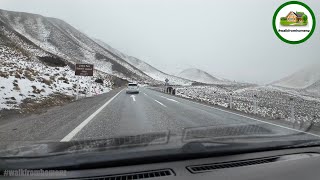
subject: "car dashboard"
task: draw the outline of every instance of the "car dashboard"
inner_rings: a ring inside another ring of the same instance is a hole
[[[198,159],[192,159],[176,161],[144,164],[139,162],[135,165],[126,166],[124,163],[123,166],[105,168],[74,170],[67,171],[67,175],[63,177],[30,177],[30,179],[90,179],[94,180],[99,179],[113,180],[120,179],[151,179],[149,180],[166,179],[174,180],[181,179],[207,179],[250,180],[279,179],[283,180],[308,179],[319,179],[320,175],[319,166],[320,168],[320,147],[311,147],[309,148],[302,148],[250,153],[215,157],[210,157]],[[19,179],[29,179],[24,176]]]

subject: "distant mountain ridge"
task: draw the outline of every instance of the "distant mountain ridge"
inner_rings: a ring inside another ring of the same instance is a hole
[[[154,79],[159,81],[164,82],[165,79],[168,79],[170,84],[183,85],[190,85],[194,82],[193,81],[188,79],[179,77],[172,75],[167,74],[159,70],[147,63],[137,58],[130,56],[127,55],[119,51],[102,41],[98,39],[95,39],[95,41],[103,47],[107,49],[111,52],[115,54],[129,63],[143,72]]]
[[[272,85],[277,86],[288,88],[299,89],[312,89],[312,87],[318,87],[315,85],[320,83],[320,64],[314,64],[316,65],[309,66],[302,69],[284,78],[272,83]]]
[[[202,70],[195,68],[189,68],[179,73],[178,76],[184,78],[199,82],[203,83],[212,84],[221,82],[221,80],[217,78]]]

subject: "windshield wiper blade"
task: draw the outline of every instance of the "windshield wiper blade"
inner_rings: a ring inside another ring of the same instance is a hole
[[[169,131],[165,131],[161,132],[155,132],[136,135],[128,136],[122,136],[110,138],[102,139],[96,139],[76,140],[65,142],[39,142],[11,148],[0,151],[0,156],[5,157],[11,156],[12,157],[31,157],[50,156],[80,152],[101,151],[109,149],[114,149],[134,147],[143,147],[147,146],[163,144],[167,144],[169,137]]]
[[[286,149],[303,147],[320,146],[320,139],[304,140],[295,140],[289,141],[285,139],[281,140],[272,141],[266,141],[256,142],[241,140],[236,142],[214,141],[199,141],[191,142],[184,144],[182,148],[181,148],[184,153],[199,154],[203,153],[212,154],[218,155],[227,154],[250,152],[264,151],[273,150]]]
[[[297,143],[293,145],[288,147],[288,148],[292,148],[307,147],[320,146],[320,139],[313,139],[311,140],[303,140],[299,143]]]

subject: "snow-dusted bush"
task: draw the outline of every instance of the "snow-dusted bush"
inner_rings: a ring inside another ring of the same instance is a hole
[[[177,88],[176,95],[182,97],[206,102],[212,104],[230,108],[230,102],[232,102],[231,107],[236,110],[252,114],[256,114],[269,119],[283,119],[288,120],[292,119],[292,114],[294,114],[294,120],[303,122],[312,120],[318,123],[320,115],[320,99],[303,96],[296,92],[294,93],[290,91],[281,90],[270,87],[245,87],[247,88],[224,85],[213,85],[211,86],[192,86]],[[256,112],[254,106],[256,101]]]

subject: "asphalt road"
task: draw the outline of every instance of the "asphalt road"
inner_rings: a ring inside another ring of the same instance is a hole
[[[14,119],[6,123],[0,125],[0,141],[3,145],[7,143],[14,144],[19,144],[23,142],[56,141],[67,141],[87,139],[97,139],[131,135],[136,135],[144,133],[168,131],[172,134],[176,134],[181,135],[185,132],[196,132],[199,130],[212,136],[221,136],[226,137],[230,136],[263,134],[264,135],[284,135],[302,132],[281,125],[275,124],[224,110],[204,105],[174,96],[169,95],[142,87],[139,94],[126,94],[124,89],[117,89],[105,94],[88,98],[82,99],[60,107],[55,107],[40,115],[34,115],[20,119]],[[320,135],[304,134],[311,137],[320,137]]]

